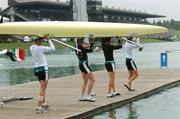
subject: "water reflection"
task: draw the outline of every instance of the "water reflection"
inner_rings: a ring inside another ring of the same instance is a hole
[[[131,119],[180,119],[180,99],[179,101],[180,95],[180,86],[170,89],[168,89],[160,93],[158,93],[150,97],[136,101],[120,107],[98,115],[96,115],[90,119]]]
[[[131,103],[128,104],[128,112],[129,110],[128,118],[126,119],[138,119],[138,117],[136,109],[133,105],[132,101]]]
[[[33,70],[32,68],[19,68],[17,69],[6,69],[2,70],[2,68],[0,71],[2,75],[1,74],[0,86],[5,85],[11,85],[24,83],[33,81],[37,81],[37,79],[34,75]],[[80,72],[78,66],[66,66],[62,67],[49,67],[49,77],[52,78],[67,76],[73,75],[75,74],[79,74]],[[91,65],[92,70],[95,71],[104,69],[105,68],[101,65]]]
[[[111,119],[117,119],[116,114],[116,110],[114,109],[110,111],[109,112],[108,118],[109,116],[110,118]]]

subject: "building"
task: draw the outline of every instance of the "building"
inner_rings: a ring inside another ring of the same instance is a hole
[[[119,9],[106,6],[107,7],[102,7],[102,0],[87,0],[87,4],[88,10],[87,8],[88,13],[88,17],[89,21],[93,21],[108,22],[116,22],[127,23],[125,22],[132,23],[145,23],[147,22],[147,18],[157,18],[164,17],[166,16],[151,14],[139,11],[135,11],[123,9]]]
[[[8,3],[9,7],[1,12],[1,16],[2,15],[9,17],[11,21],[67,21],[67,20],[71,21],[73,20],[72,15],[72,6],[66,3],[49,1],[45,0],[9,0]]]
[[[73,11],[73,21],[88,21],[87,6],[86,0],[72,0],[71,3],[72,1]]]
[[[71,0],[68,2],[59,2],[59,0],[55,1],[45,0],[9,0],[8,3],[9,7],[1,12],[0,15],[6,16],[6,17],[10,18],[10,21],[86,21],[107,22],[117,22],[124,23],[128,22],[129,23],[148,23],[146,18],[156,18],[165,17],[165,16],[146,13],[144,12],[136,11],[121,9],[110,8],[106,6],[107,7],[102,7],[102,0]]]

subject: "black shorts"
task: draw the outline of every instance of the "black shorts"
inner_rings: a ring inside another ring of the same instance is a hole
[[[86,74],[93,72],[92,71],[88,64],[88,61],[84,61],[84,62],[79,63],[79,68],[81,71],[82,72]]]
[[[137,70],[137,67],[133,59],[129,58],[126,58],[126,66],[128,70]]]
[[[42,67],[35,67],[34,70],[34,75],[38,77],[39,81],[44,80],[42,81],[47,81],[48,79],[48,68]]]
[[[109,72],[114,72],[115,70],[115,62],[106,62],[105,65],[106,70]]]

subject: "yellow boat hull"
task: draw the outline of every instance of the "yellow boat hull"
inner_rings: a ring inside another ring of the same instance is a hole
[[[40,22],[18,22],[4,23],[0,24],[0,34],[7,34],[26,35],[33,35],[42,36],[48,33],[54,36],[55,37],[83,37],[87,35],[92,34],[96,36],[96,37],[100,37],[117,36],[115,35],[122,36],[127,36],[128,34],[135,33],[139,35],[154,34],[167,32],[169,30],[163,27],[150,25],[133,24],[119,23],[115,23],[95,22],[75,22],[71,21],[67,22],[57,22],[53,21],[47,22],[42,22],[38,21]]]

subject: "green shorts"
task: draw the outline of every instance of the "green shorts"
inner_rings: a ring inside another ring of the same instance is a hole
[[[48,67],[40,66],[42,67],[34,67],[34,75],[38,77],[39,81],[43,80],[44,81],[49,79],[48,76]]]

